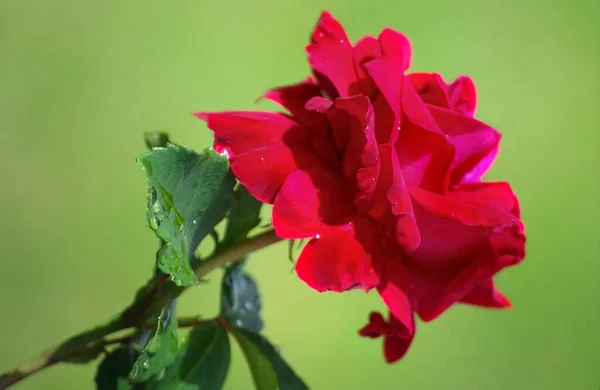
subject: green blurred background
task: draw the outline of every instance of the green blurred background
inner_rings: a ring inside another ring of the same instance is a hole
[[[600,2],[579,0],[335,1],[163,1],[1,0],[0,5],[0,128],[2,133],[0,211],[1,254],[0,265],[0,371],[8,370],[75,332],[105,319],[128,303],[138,286],[150,275],[157,240],[145,224],[146,186],[143,173],[133,159],[144,151],[143,131],[168,130],[175,141],[200,150],[210,144],[210,134],[203,123],[190,115],[194,110],[255,109],[254,99],[269,87],[299,81],[309,73],[303,49],[321,9],[328,9],[343,22],[352,40],[391,27],[409,34],[414,48],[413,70],[440,72],[449,79],[461,73],[473,76],[479,91],[478,117],[496,126],[504,135],[501,153],[488,179],[510,181],[520,197],[529,240],[526,262],[501,274],[498,284],[514,303],[513,310],[495,311],[456,306],[435,322],[420,325],[412,349],[402,362],[389,366],[382,361],[381,342],[363,339],[356,334],[371,310],[384,308],[376,293],[317,294],[295,278],[283,243],[262,251],[249,263],[250,272],[259,280],[265,302],[266,332],[313,389],[597,389],[600,384],[600,193],[599,188],[600,110]],[[14,389],[93,389],[94,366],[57,366],[21,383]],[[185,313],[212,315],[217,310],[218,273],[206,286],[186,294],[180,306]],[[226,390],[253,388],[244,361],[236,348]]]

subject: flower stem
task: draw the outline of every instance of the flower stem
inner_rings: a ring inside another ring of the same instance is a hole
[[[5,389],[21,380],[38,372],[45,368],[73,357],[79,353],[83,353],[93,344],[101,340],[106,336],[122,329],[118,316],[104,324],[82,332],[73,336],[62,343],[48,350],[29,362],[23,364],[11,372],[0,376],[0,389]]]
[[[133,327],[138,328],[144,327],[156,312],[162,309],[165,304],[183,293],[187,289],[170,283],[168,275],[159,275],[151,281],[145,292],[120,314],[103,324],[70,337],[62,343],[48,350],[37,357],[11,371],[0,376],[0,390],[5,389],[26,378],[52,365],[69,360],[105,342],[105,337],[116,332]],[[271,230],[240,242],[235,245],[217,251],[210,257],[196,265],[194,274],[200,279],[219,267],[241,260],[246,255],[282,240]],[[194,321],[198,321],[197,317],[181,319],[182,326],[192,326]]]

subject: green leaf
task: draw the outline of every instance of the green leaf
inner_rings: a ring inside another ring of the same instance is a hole
[[[218,325],[215,320],[194,327],[184,341],[179,355],[175,363],[166,370],[164,377],[153,386],[153,390],[221,390],[226,377],[230,362],[230,348],[229,339],[225,330]]]
[[[157,254],[159,270],[170,275],[172,281],[179,286],[189,286],[199,284],[190,264],[199,243],[225,216],[232,203],[235,180],[230,171],[227,159],[211,149],[199,154],[179,146],[169,145],[165,148],[158,148],[139,157],[138,162],[145,168],[149,189],[148,221],[150,225],[160,239],[164,241],[164,245]]]
[[[150,335],[150,338],[145,347],[133,366],[129,375],[130,380],[134,382],[143,382],[148,380],[158,374],[175,360],[178,352],[178,346],[177,325],[175,315],[175,301],[171,301],[162,311]]]
[[[238,342],[247,361],[257,390],[308,390],[308,388],[287,363],[283,359],[279,353],[267,339],[258,334],[241,329],[235,328],[232,333]]]
[[[223,245],[227,246],[244,239],[252,229],[259,225],[260,221],[260,212],[262,203],[249,194],[246,188],[241,183],[236,190],[234,196],[234,202],[228,217],[228,221],[223,242]]]
[[[152,149],[162,147],[167,147],[169,141],[169,137],[167,133],[161,132],[145,132],[145,142],[147,147],[152,150]]]
[[[96,390],[130,390],[135,388],[128,383],[127,378],[128,373],[136,360],[139,354],[131,345],[123,345],[107,355],[99,365],[95,378]]]
[[[260,313],[262,306],[261,300],[257,285],[251,277],[244,273],[242,264],[237,263],[227,269],[222,279],[220,309],[220,314],[237,327],[249,330],[253,332],[258,332],[263,328],[263,323],[260,317]]]

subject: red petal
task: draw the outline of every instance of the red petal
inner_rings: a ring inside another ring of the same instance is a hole
[[[449,183],[449,171],[454,155],[454,149],[452,145],[448,143],[445,137],[441,134],[430,132],[423,129],[410,123],[406,123],[400,132],[398,141],[396,147],[399,161],[407,186],[412,187],[417,187],[439,193],[443,193],[447,190]]]
[[[396,115],[390,106],[383,94],[377,93],[372,104],[375,114],[375,133],[378,144],[384,144],[392,142],[396,139],[400,128],[399,121],[396,117]]]
[[[378,38],[384,56],[386,57],[399,59],[400,63],[400,71],[404,72],[410,67],[411,57],[411,47],[410,42],[406,36],[392,29],[386,28],[380,34]]]
[[[319,292],[328,291],[340,292],[359,287],[364,290],[368,290],[376,285],[379,281],[377,273],[373,266],[373,257],[368,251],[368,247],[373,246],[374,236],[369,222],[358,220],[354,222],[324,230],[307,244],[297,261],[296,271],[300,279]]]
[[[342,155],[342,166],[345,176],[356,182],[355,205],[361,210],[367,210],[372,202],[377,178],[379,174],[379,153],[374,133],[373,111],[368,98],[363,95],[358,95],[348,98],[340,98],[336,100],[327,113],[331,128],[333,140]]]
[[[491,308],[507,308],[511,307],[510,301],[495,287],[492,279],[488,279],[476,286],[464,297],[459,301],[473,305]]]
[[[414,202],[414,209],[417,223],[421,236],[421,243],[417,250],[411,254],[420,267],[435,270],[442,268],[455,268],[464,267],[471,259],[467,256],[473,247],[486,238],[492,231],[493,227],[469,226],[452,219],[431,213],[424,209],[419,202]]]
[[[401,110],[400,103],[403,74],[395,72],[399,65],[399,59],[389,59],[384,57],[380,57],[365,64],[365,66],[379,90],[381,95],[377,97],[378,105],[383,109],[377,109],[377,115],[380,115],[380,110],[384,116],[377,124],[377,139],[381,142],[387,143],[388,142],[393,143],[397,135],[401,117]]]
[[[397,361],[405,355],[411,343],[414,336],[414,332],[407,334],[396,333],[398,329],[404,329],[398,320],[390,313],[389,323],[385,321],[382,315],[377,312],[371,312],[369,322],[366,326],[359,330],[359,334],[364,337],[375,338],[384,335],[384,342],[383,346],[385,359],[389,364]],[[411,328],[414,329],[414,316],[410,315]]]
[[[434,273],[431,269],[415,268],[411,270],[411,281],[414,289],[410,292],[415,304],[415,309],[424,321],[431,321],[437,317],[453,304],[463,299],[475,288],[489,279],[503,268],[513,265],[521,261],[525,254],[524,247],[526,238],[520,233],[518,225],[493,233],[481,245],[475,246],[469,254],[463,255],[463,262],[467,262],[465,266],[458,268],[441,269]]]
[[[335,176],[323,170],[315,169],[308,169],[304,171],[295,171],[287,177],[275,200],[272,214],[275,231],[279,237],[293,239],[314,237],[327,227],[323,225],[342,224],[350,220],[355,214],[352,204],[352,198],[342,181]]]
[[[359,330],[359,335],[364,336],[362,337],[376,338],[389,333],[390,329],[389,325],[383,317],[379,312],[371,312],[369,318],[369,323]]]
[[[385,358],[388,363],[393,363],[401,359],[405,355],[409,348],[414,337],[414,331],[409,334],[404,336],[400,334],[394,333],[394,329],[396,329],[399,322],[391,312],[390,315],[390,327],[392,330],[391,334],[385,337],[384,342],[384,354]],[[411,315],[412,327],[414,330],[414,316]]]
[[[358,81],[354,66],[354,60],[352,47],[344,30],[340,23],[336,20],[327,12],[324,11],[312,35],[312,43],[308,45],[306,49],[308,53],[309,61],[321,85],[332,99],[342,96],[349,96],[354,85]]]
[[[412,311],[412,306],[409,298],[404,288],[408,286],[407,277],[410,277],[402,265],[399,259],[388,259],[385,264],[383,273],[385,280],[377,287],[380,295],[396,321],[396,325],[394,333],[399,336],[405,338],[411,336],[414,331],[414,323]]]
[[[420,242],[420,238],[419,229],[416,223],[412,207],[412,203],[398,163],[395,151],[387,144],[379,145],[379,150],[381,161],[381,171],[373,195],[373,199],[372,206],[368,212],[371,217],[379,221],[384,221],[388,222],[391,216],[395,221],[394,234],[398,243],[406,249],[411,251],[418,247]]]
[[[407,81],[402,84],[402,107],[406,116],[411,123],[424,129],[430,131],[437,133],[442,133],[436,121],[429,111],[428,106],[423,101],[408,78]]]
[[[472,79],[466,76],[459,76],[454,82],[449,85],[450,107],[455,111],[467,116],[472,117],[476,107],[476,90]]]
[[[498,144],[494,144],[488,149],[473,155],[459,167],[452,172],[451,184],[466,183],[472,183],[481,181],[482,178],[494,161],[498,152]]]
[[[413,251],[420,245],[421,237],[415,217],[411,199],[403,176],[395,150],[390,147],[391,160],[391,164],[393,175],[393,179],[387,194],[389,200],[391,204],[391,210],[394,215],[398,216],[398,220],[396,228],[396,237],[399,244],[409,251]]]
[[[312,111],[322,114],[325,114],[330,108],[333,104],[333,101],[322,97],[314,97],[307,102],[305,106],[306,109]]]
[[[442,77],[436,73],[413,73],[408,75],[407,76],[411,83],[423,101],[425,103],[444,108],[449,108],[448,93],[448,89]]]
[[[215,132],[215,149],[227,151],[233,173],[247,188],[250,193],[262,202],[271,203],[287,175],[301,167],[323,165],[308,144],[303,129],[293,120],[284,114],[263,112],[225,112],[223,113],[197,113],[196,116],[208,122],[208,127]]]
[[[456,187],[456,192],[452,193],[454,196],[461,197],[466,201],[486,204],[511,213],[516,217],[520,217],[520,212],[518,200],[511,187],[507,182],[482,182],[478,183],[467,183]]]
[[[359,80],[358,84],[357,93],[365,95],[370,98],[374,97],[377,89],[372,79],[364,67],[364,64],[376,58],[381,56],[381,47],[379,41],[375,38],[371,36],[366,36],[357,42],[353,49],[354,60],[356,73]]]
[[[384,116],[377,119],[377,138],[380,143],[394,143],[400,129],[401,113],[401,100],[403,80],[404,78],[403,72],[410,64],[410,57],[411,53],[409,41],[405,36],[391,29],[383,30],[378,39],[381,46],[382,56],[369,62],[364,65],[372,79],[384,98],[386,105],[381,100],[377,104],[377,116]]]
[[[475,226],[494,227],[509,226],[517,223],[518,218],[509,211],[498,206],[500,200],[495,199],[494,202],[488,202],[485,197],[504,197],[506,193],[500,191],[504,191],[504,187],[496,187],[492,188],[483,186],[477,189],[472,188],[468,191],[459,190],[450,192],[444,196],[417,188],[411,188],[410,192],[413,198],[429,213],[442,217],[455,220],[467,226]],[[514,196],[511,194],[512,203],[514,203]],[[502,199],[502,203],[509,200]],[[479,193],[484,197],[480,199]]]
[[[487,170],[493,161],[493,156],[495,156],[501,136],[496,130],[482,122],[453,111],[433,106],[428,106],[431,113],[444,133],[448,136],[448,139],[456,149],[453,165],[453,171],[451,175],[451,183],[460,183],[469,172],[476,171],[479,179]],[[474,181],[473,173],[471,173],[470,181]]]
[[[279,104],[289,111],[297,122],[303,126],[317,129],[326,128],[327,126],[326,118],[316,113],[305,108],[306,103],[313,97],[321,96],[320,87],[314,82],[312,78],[308,78],[302,82],[297,84],[276,88],[267,92],[263,97],[273,101]]]
[[[383,53],[380,57],[368,62],[364,66],[385,100],[378,99],[377,108],[377,116],[384,116],[377,119],[377,126],[376,128],[378,141],[384,143],[394,143],[398,133],[401,117],[401,99],[403,79],[404,77],[402,70],[406,69],[410,61],[410,46],[407,39],[402,35],[390,29],[386,29],[379,35],[379,41]]]
[[[402,338],[391,336],[387,336],[384,340],[384,354],[385,358],[388,363],[393,363],[399,360],[404,357],[408,350],[412,342],[413,337],[406,338]]]
[[[299,125],[289,117],[280,113],[253,111],[231,111],[233,112],[197,113],[193,115],[207,122],[207,126],[214,131],[215,142],[215,148],[226,149],[230,157],[270,144],[283,144],[283,137],[292,137],[296,141],[303,140],[303,132]]]

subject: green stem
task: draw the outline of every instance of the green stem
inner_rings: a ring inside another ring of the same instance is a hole
[[[34,359],[18,367],[14,370],[0,376],[0,390],[4,389],[52,365],[68,360],[86,351],[102,342],[106,336],[122,330],[134,327],[143,328],[157,311],[161,309],[164,305],[184,292],[186,288],[177,286],[169,282],[168,275],[160,275],[152,281],[145,294],[137,299],[119,315],[104,324],[83,332],[71,337],[62,343],[50,349]],[[270,230],[252,238],[240,242],[235,245],[216,252],[212,256],[196,265],[195,270],[196,276],[201,279],[214,270],[231,263],[241,260],[245,255],[280,241],[281,239],[275,235],[274,231]],[[188,318],[183,320],[183,326],[189,326],[196,320]]]
[[[83,352],[92,344],[94,344],[108,335],[123,329],[118,317],[104,324],[85,331],[73,336],[62,343],[46,351],[36,358],[18,367],[10,373],[3,374],[0,378],[0,389],[5,389],[21,380],[38,372],[56,363],[67,360],[75,355]]]

